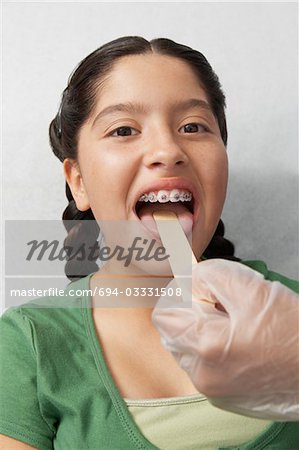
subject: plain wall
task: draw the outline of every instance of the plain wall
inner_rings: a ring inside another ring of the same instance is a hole
[[[228,151],[230,163],[230,180],[227,200],[223,215],[227,236],[236,244],[236,254],[244,259],[264,259],[270,268],[292,277],[298,277],[298,216],[297,177],[298,111],[297,40],[298,20],[296,3],[116,3],[23,3],[3,4],[3,155],[4,219],[59,219],[66,204],[62,166],[51,152],[48,140],[48,126],[58,109],[61,94],[73,69],[85,56],[105,42],[124,35],[140,35],[146,38],[167,37],[200,50],[206,56],[218,75],[227,97],[227,115],[229,135]]]

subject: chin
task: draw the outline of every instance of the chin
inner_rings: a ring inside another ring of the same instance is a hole
[[[153,279],[153,283],[154,285],[154,277],[159,277],[172,278],[173,276],[171,267],[168,260],[169,259],[162,261],[148,260],[150,261],[134,261],[132,265],[132,270],[135,270],[136,272],[140,272],[145,274],[145,278],[149,274]]]

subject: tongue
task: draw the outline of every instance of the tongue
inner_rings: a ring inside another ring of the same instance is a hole
[[[174,212],[177,216],[182,227],[186,235],[189,236],[192,230],[193,222],[193,216],[191,212],[184,206],[180,203],[174,203],[168,202],[163,204],[159,203],[146,204],[139,210],[138,215],[143,225],[153,234],[157,237],[159,236],[155,221],[152,214],[156,211],[161,211],[161,210]]]

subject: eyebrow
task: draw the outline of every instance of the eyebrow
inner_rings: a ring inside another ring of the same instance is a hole
[[[147,108],[143,105],[138,103],[127,102],[129,103],[122,103],[108,106],[98,113],[93,122],[92,127],[102,118],[105,116],[112,114],[116,112],[139,113],[143,113],[147,112]],[[208,102],[200,99],[192,98],[185,101],[177,102],[173,105],[173,109],[177,112],[182,112],[189,109],[196,108],[200,108],[208,111],[213,114],[212,109]]]

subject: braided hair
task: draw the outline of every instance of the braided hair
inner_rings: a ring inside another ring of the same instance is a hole
[[[67,86],[63,93],[60,106],[57,114],[50,124],[49,130],[50,144],[55,155],[62,162],[67,158],[77,161],[78,135],[81,127],[88,118],[94,108],[97,91],[115,62],[120,58],[125,56],[150,53],[154,52],[160,54],[175,57],[187,62],[198,78],[207,95],[215,117],[218,123],[224,145],[227,146],[227,132],[225,112],[225,97],[217,76],[203,54],[187,46],[179,44],[169,39],[161,38],[148,41],[141,37],[129,36],[116,39],[104,45],[97,49],[81,61],[69,78]],[[68,184],[66,182],[66,195],[69,203],[62,215],[63,222],[68,234],[64,242],[64,248],[73,250],[67,253],[67,260],[65,272],[69,279],[73,280],[87,275],[99,269],[96,263],[97,252],[94,253],[94,258],[90,261],[83,260],[78,255],[78,250],[82,243],[94,245],[99,235],[99,228],[91,209],[80,211],[77,207]],[[221,219],[213,236],[203,255],[206,258],[220,258],[240,260],[234,256],[234,245],[224,237],[224,225]],[[87,233],[85,225],[89,225]]]

